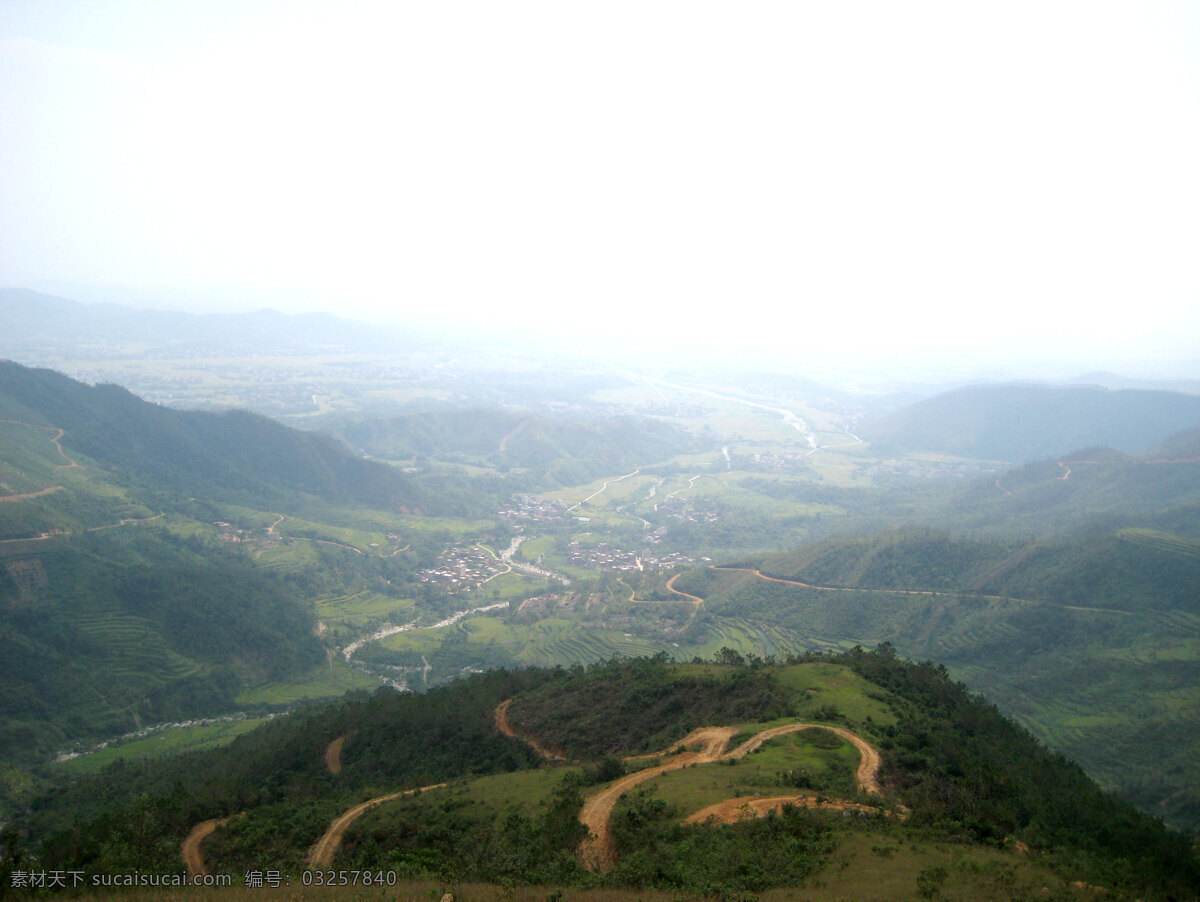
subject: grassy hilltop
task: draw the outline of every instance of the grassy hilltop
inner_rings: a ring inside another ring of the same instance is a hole
[[[492,671],[414,697],[385,690],[315,707],[241,737],[225,748],[152,763],[118,764],[38,802],[22,826],[41,867],[91,874],[180,870],[183,841],[204,820],[220,823],[192,852],[212,875],[275,871],[297,892],[306,868],[361,871],[401,882],[415,898],[430,888],[457,888],[461,898],[516,898],[485,885],[546,887],[560,898],[620,898],[622,888],[694,897],[787,892],[790,898],[837,899],[1187,898],[1200,890],[1200,866],[1187,839],[1098,790],[1077,766],[1046,748],[933,665],[908,663],[886,649],[774,664],[724,653],[721,663],[680,664],[657,658],[551,670]],[[329,890],[328,898],[394,898],[395,888]],[[233,898],[267,891],[230,889],[199,892],[194,898]],[[611,812],[582,824],[606,792],[616,800]],[[330,826],[362,802],[374,802],[339,832]],[[686,821],[711,809],[719,813],[702,824]]]

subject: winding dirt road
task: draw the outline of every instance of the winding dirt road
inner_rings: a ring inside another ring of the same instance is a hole
[[[882,794],[877,775],[882,761],[876,749],[860,737],[848,730],[826,724],[808,723],[792,723],[764,730],[732,750],[726,751],[726,745],[739,728],[733,727],[708,727],[695,730],[673,747],[693,748],[678,753],[662,764],[623,777],[588,798],[580,812],[579,819],[589,829],[589,837],[580,846],[577,853],[582,864],[590,870],[608,871],[616,862],[615,848],[609,825],[612,810],[620,796],[640,784],[661,774],[695,764],[742,758],[772,738],[796,731],[815,728],[826,729],[851,742],[860,753],[860,762],[856,775],[860,790],[870,794]],[[743,800],[731,800],[721,805],[736,803],[735,810],[741,811]],[[779,797],[773,801],[781,807],[785,802]],[[796,796],[788,796],[789,803],[796,804]],[[856,803],[844,802],[843,806],[852,806]]]
[[[342,748],[347,737],[344,735],[336,738],[328,745],[324,753],[323,759],[327,770],[330,774],[336,775],[342,770]]]
[[[0,495],[0,503],[9,502],[14,502],[41,497],[64,490],[63,485],[53,485],[42,489],[30,492],[8,494],[4,495]]]
[[[327,867],[331,865],[340,846],[345,831],[355,821],[369,810],[388,801],[447,786],[444,782],[405,791],[387,794],[356,805],[334,820],[326,832],[311,849],[307,861],[308,868]]]
[[[701,745],[698,751],[681,751],[665,763],[624,776],[588,798],[580,811],[579,820],[589,829],[589,836],[579,847],[577,854],[582,864],[590,870],[608,871],[616,862],[616,852],[609,825],[612,810],[619,797],[638,785],[663,773],[680,769],[694,763],[706,763],[718,761],[728,742],[737,731],[737,727],[710,727],[694,730],[672,748]]]
[[[55,447],[66,463],[56,465],[56,469],[83,469],[82,465],[69,456],[62,447],[60,440],[64,437],[65,433],[61,428],[28,423],[23,421],[5,419],[0,422],[22,426],[50,433],[49,440]],[[53,485],[32,492],[16,493],[0,495],[0,502],[13,502],[40,497],[64,490],[63,485]]]
[[[190,877],[202,876],[208,873],[201,851],[201,842],[219,827],[228,822],[231,817],[224,818],[207,820],[200,823],[193,828],[181,846],[181,853]]]
[[[517,739],[528,745],[544,758],[551,760],[563,761],[567,760],[564,755],[557,751],[544,746],[534,738],[518,732],[512,726],[508,717],[508,707],[513,699],[507,699],[497,706],[494,717],[497,729],[506,736]]]
[[[952,599],[970,598],[991,601],[1014,602],[1033,605],[1051,605],[1067,609],[1087,610],[1126,615],[1130,615],[1134,612],[1117,609],[1073,606],[1051,601],[1010,596],[986,594],[965,590],[959,591],[927,590],[841,586],[825,586],[768,576],[756,569],[741,567],[723,567],[709,566],[714,570],[750,573],[765,581],[778,583],[820,591],[921,596]]]

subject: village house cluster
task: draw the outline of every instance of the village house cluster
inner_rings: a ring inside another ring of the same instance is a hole
[[[418,573],[418,579],[422,582],[450,588],[460,588],[481,583],[500,573],[505,572],[505,565],[489,552],[477,547],[470,548],[453,548],[441,554],[435,567],[422,570]]]
[[[606,543],[585,546],[577,542],[571,542],[569,557],[572,564],[593,570],[626,572],[635,571],[668,569],[697,563],[698,558],[677,552],[659,555],[616,548]],[[709,557],[698,560],[709,561]]]
[[[568,514],[565,504],[561,501],[526,495],[513,497],[509,504],[498,512],[499,516],[510,524],[521,522],[550,522],[567,519]]]
[[[251,538],[250,533],[246,530],[237,527],[226,521],[213,521],[213,525],[219,530],[219,537],[221,541],[232,543],[239,543],[247,541]]]

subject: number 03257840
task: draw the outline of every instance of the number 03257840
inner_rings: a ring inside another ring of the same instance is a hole
[[[393,871],[377,871],[350,869],[331,870],[304,870],[301,875],[303,886],[394,886],[397,882],[397,874]]]

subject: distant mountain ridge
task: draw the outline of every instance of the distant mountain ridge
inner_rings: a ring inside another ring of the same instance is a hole
[[[1182,431],[1200,426],[1200,397],[1181,393],[1129,389],[1113,391],[1093,386],[1064,387],[1024,384],[970,386],[937,395],[860,424],[858,432],[879,455],[922,451],[1019,463],[1066,454],[1076,449],[1101,445],[1132,454]]]
[[[394,349],[417,346],[417,341],[402,331],[348,320],[324,313],[286,314],[268,308],[249,313],[215,313],[197,314],[108,303],[89,304],[25,289],[0,288],[0,321],[5,325],[0,337],[0,355],[17,356],[20,349],[82,343],[92,347],[102,343],[162,345],[176,354],[183,350],[245,354],[260,354],[283,350],[353,347]]]
[[[1196,394],[1200,394],[1200,380],[1188,379],[1168,379],[1134,378],[1106,371],[1097,371],[1084,374],[1066,381],[1072,384],[1096,386],[1112,390],[1132,389],[1149,390],[1160,390]]]

